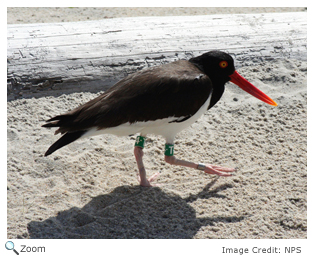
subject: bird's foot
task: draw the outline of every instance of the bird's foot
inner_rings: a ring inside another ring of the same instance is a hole
[[[236,170],[237,169],[224,167],[208,164],[207,165],[206,163],[204,172],[210,174],[215,174],[219,176],[231,176],[234,175],[230,172],[235,172]]]
[[[151,182],[155,181],[158,177],[161,174],[158,172],[154,174],[150,177],[148,179],[146,178],[142,180],[139,174],[138,176],[138,180],[141,186],[146,187],[158,187],[161,185],[159,184],[152,184]]]

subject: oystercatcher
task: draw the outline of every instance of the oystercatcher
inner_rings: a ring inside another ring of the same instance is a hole
[[[174,139],[176,134],[193,123],[204,113],[216,104],[223,94],[225,83],[230,81],[257,98],[270,105],[277,106],[275,102],[240,75],[235,69],[233,59],[229,54],[219,51],[211,51],[187,60],[181,60],[159,66],[151,67],[129,75],[110,88],[101,95],[67,113],[56,116],[46,121],[43,127],[58,127],[55,134],[60,133],[64,135],[50,147],[44,155],[47,156],[64,146],[80,138],[103,134],[114,134],[119,136],[137,134],[134,153],[139,171],[138,179],[141,186],[153,186],[152,182],[158,177],[157,173],[147,179],[143,161],[143,149],[147,134],[154,134],[163,136],[166,140],[165,149],[165,161],[170,164],[184,166],[201,170],[207,173],[222,176],[231,176],[235,169],[206,164],[190,162],[178,159],[174,155]]]

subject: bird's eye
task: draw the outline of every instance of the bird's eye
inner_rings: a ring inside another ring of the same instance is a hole
[[[220,67],[222,68],[226,68],[228,66],[228,62],[226,61],[221,61],[219,64]]]

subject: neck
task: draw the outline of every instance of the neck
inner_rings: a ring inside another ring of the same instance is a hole
[[[215,105],[219,100],[223,94],[225,87],[224,88],[225,83],[229,81],[230,80],[227,76],[227,79],[221,78],[219,78],[211,74],[211,72],[207,72],[204,67],[203,64],[203,55],[201,56],[195,57],[190,59],[189,61],[197,67],[211,79],[212,83],[213,91],[211,99],[210,104],[208,107],[208,109],[209,109]]]
[[[215,105],[219,100],[222,96],[225,89],[224,84],[222,83],[216,83],[212,82],[213,86],[213,91],[210,103],[208,107],[208,109],[209,109]]]

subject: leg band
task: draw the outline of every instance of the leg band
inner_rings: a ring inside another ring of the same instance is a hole
[[[163,153],[167,156],[173,156],[174,154],[174,144],[165,144],[165,153]]]
[[[137,136],[135,144],[135,147],[139,147],[144,148],[145,141],[146,137],[138,136]]]
[[[197,169],[203,171],[204,171],[206,167],[205,164],[200,163],[197,165]]]

